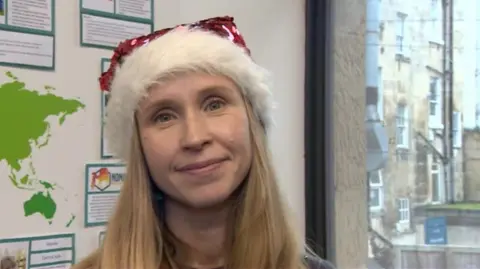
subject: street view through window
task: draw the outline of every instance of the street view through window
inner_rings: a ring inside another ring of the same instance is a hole
[[[367,100],[366,126],[367,148],[367,168],[369,215],[369,246],[368,269],[480,269],[480,0],[367,0],[365,64]]]

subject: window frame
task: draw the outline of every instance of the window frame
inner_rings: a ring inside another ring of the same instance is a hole
[[[309,247],[321,257],[335,263],[336,259],[335,228],[334,222],[335,216],[334,210],[335,192],[333,170],[334,159],[333,154],[333,123],[332,119],[333,109],[333,77],[331,67],[332,55],[326,52],[332,50],[333,44],[332,10],[333,0],[318,1],[314,0],[306,0],[305,20],[305,79],[304,98],[305,120],[304,124],[305,170],[305,235]]]
[[[395,126],[396,138],[396,148],[399,149],[408,149],[410,141],[409,140],[409,114],[408,107],[406,104],[400,103],[398,105],[397,103],[396,118]],[[398,113],[401,108],[403,113]],[[402,128],[401,132],[398,128]],[[399,138],[401,138],[401,142],[399,142]],[[402,114],[404,115],[399,115]]]
[[[453,111],[452,114],[452,144],[454,148],[458,149],[462,147],[462,113],[458,111]]]
[[[374,212],[378,212],[383,210],[384,208],[384,187],[382,170],[377,170],[377,171],[370,173],[368,177],[369,191],[369,192],[374,191],[378,191],[378,205],[374,206],[371,205],[371,193],[368,193],[368,205],[371,213]],[[372,178],[375,173],[377,174],[378,182],[372,182]]]
[[[442,0],[431,0],[430,17],[430,24],[431,32],[429,40],[432,42],[439,44],[444,44],[443,25],[443,11]]]
[[[431,76],[429,84],[428,105],[429,110],[428,115],[428,124],[429,128],[434,129],[443,129],[442,118],[443,105],[442,98],[442,81],[441,77],[435,76]],[[432,115],[432,104],[436,107],[433,110],[435,115]],[[432,86],[434,88],[432,91]],[[432,98],[435,97],[435,99]]]
[[[434,154],[433,153],[430,166],[431,190],[431,203],[433,204],[437,204],[442,202],[443,198],[442,189],[443,191],[443,181],[442,164],[438,157]],[[437,177],[437,190],[434,190],[433,177],[435,174]],[[434,200],[434,191],[438,192],[436,196],[438,197],[438,200]]]
[[[401,224],[409,224],[411,220],[410,198],[409,200],[409,198],[401,197],[403,198],[398,198],[398,207],[397,209],[399,214],[398,223]],[[402,217],[402,215],[408,216],[404,219]],[[404,208],[403,205],[406,205]]]

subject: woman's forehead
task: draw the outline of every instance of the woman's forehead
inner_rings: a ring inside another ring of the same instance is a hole
[[[234,94],[239,92],[239,91],[235,84],[229,79],[222,76],[202,74],[188,74],[173,78],[163,82],[154,84],[149,90],[143,105],[149,105],[163,99],[172,99],[193,96],[204,95],[213,93],[220,94]]]

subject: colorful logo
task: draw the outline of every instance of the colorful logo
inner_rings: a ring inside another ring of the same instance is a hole
[[[97,189],[101,191],[105,191],[107,189],[113,184],[122,184],[124,179],[125,174],[123,173],[114,173],[110,172],[108,168],[104,167],[97,170],[98,171],[92,173],[90,182],[90,186],[91,190]]]

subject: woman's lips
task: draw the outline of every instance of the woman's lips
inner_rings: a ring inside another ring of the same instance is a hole
[[[176,170],[178,171],[187,174],[196,175],[205,175],[210,173],[214,171],[220,167],[226,160],[226,158],[216,158],[214,159],[209,159],[209,160],[192,163],[185,165]]]

